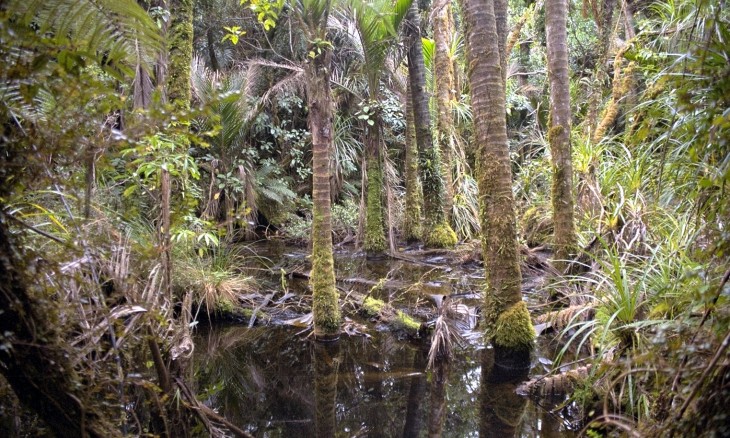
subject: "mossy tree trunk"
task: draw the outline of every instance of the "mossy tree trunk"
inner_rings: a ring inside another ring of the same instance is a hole
[[[572,150],[570,139],[571,119],[567,38],[567,22],[568,0],[547,0],[545,6],[546,13],[547,55],[550,89],[550,115],[548,137],[550,145],[553,171],[552,188],[552,197],[555,251],[554,255],[555,265],[562,271],[575,251],[576,239],[574,221]]]
[[[335,285],[332,234],[331,193],[330,180],[333,125],[332,102],[329,73],[331,62],[331,49],[322,48],[320,54],[307,64],[307,71],[308,124],[312,137],[313,161],[313,188],[312,259],[311,283],[313,291],[314,336],[321,339],[336,338],[339,334],[341,319],[339,305],[339,296]],[[326,36],[323,23],[322,28],[312,29],[318,32],[317,37],[322,38]]]
[[[444,207],[447,218],[450,222],[454,197],[452,155],[454,128],[451,105],[454,87],[454,70],[449,48],[453,30],[450,2],[440,4],[434,3],[439,9],[434,12],[433,32],[435,45],[434,56],[434,77],[433,82],[436,96],[437,108],[437,120],[436,127],[438,143],[437,147],[441,154],[444,190]]]
[[[439,149],[434,143],[431,133],[429,107],[429,97],[426,91],[425,71],[420,30],[420,19],[417,2],[413,2],[408,12],[407,32],[408,36],[408,66],[413,104],[415,128],[419,154],[419,170],[423,192],[423,204],[425,220],[425,227],[422,232],[424,243],[428,246],[438,248],[447,248],[455,246],[457,240],[456,235],[446,220],[444,212],[444,187],[442,175]]]
[[[418,174],[418,153],[415,130],[414,121],[412,99],[410,87],[410,81],[407,82],[407,92],[404,98],[404,103],[406,118],[405,155],[405,187],[406,191],[405,200],[405,208],[403,224],[403,237],[408,242],[413,242],[421,239],[422,227],[421,221],[422,207],[422,194],[420,180]]]
[[[365,142],[367,185],[364,248],[371,255],[385,252],[388,245],[385,233],[385,209],[383,200],[385,184],[381,148],[380,122],[379,118],[375,117],[375,124],[367,126]]]
[[[534,331],[526,306],[522,300],[520,268],[510,162],[507,137],[505,110],[505,87],[502,79],[494,5],[494,0],[463,0],[462,4],[467,28],[466,35],[469,78],[474,119],[475,139],[478,144],[477,163],[483,255],[486,281],[485,305],[483,312],[486,324],[486,336],[493,344],[510,349],[531,349]]]

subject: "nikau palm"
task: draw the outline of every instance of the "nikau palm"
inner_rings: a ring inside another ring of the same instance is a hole
[[[333,122],[333,103],[330,85],[331,61],[331,46],[326,40],[326,29],[330,6],[330,0],[306,0],[299,3],[296,13],[301,21],[310,45],[308,52],[315,55],[307,62],[305,70],[308,107],[308,124],[312,137],[313,159],[313,181],[312,262],[311,283],[313,291],[314,336],[320,339],[333,339],[339,336],[341,318],[339,306],[339,295],[335,285],[334,262],[333,258],[330,177],[332,170],[330,158],[332,154],[334,129]]]
[[[364,247],[369,253],[377,253],[385,251],[387,244],[385,233],[385,212],[382,195],[384,184],[383,157],[383,147],[381,135],[382,121],[379,106],[381,80],[387,57],[395,42],[397,35],[396,31],[411,3],[411,0],[398,0],[394,2],[387,0],[378,0],[367,3],[356,0],[351,2],[351,8],[363,52],[364,61],[363,68],[367,80],[369,101],[362,108],[362,117],[367,119],[365,138],[366,170],[368,180],[367,189]]]
[[[576,241],[573,218],[573,179],[572,156],[570,140],[571,120],[567,38],[567,16],[568,4],[567,0],[547,0],[545,6],[546,11],[547,55],[550,85],[550,125],[548,137],[550,145],[553,168],[552,195],[554,230],[555,255],[556,265],[562,269],[573,252]]]
[[[497,29],[494,10],[494,0],[463,0],[463,8],[467,26],[467,58],[470,66],[469,79],[473,108],[476,140],[478,144],[477,169],[481,215],[482,245],[486,283],[486,290],[483,314],[486,322],[486,336],[495,346],[513,350],[530,350],[535,333],[525,304],[522,300],[518,245],[505,114],[505,88],[501,66]]]
[[[446,220],[444,209],[444,185],[438,145],[434,144],[431,133],[429,107],[429,97],[426,91],[425,69],[420,31],[420,21],[417,4],[413,2],[408,13],[408,53],[410,88],[413,102],[414,122],[419,154],[419,171],[423,192],[423,204],[425,219],[425,226],[422,232],[424,243],[428,246],[439,248],[454,247],[458,238]]]

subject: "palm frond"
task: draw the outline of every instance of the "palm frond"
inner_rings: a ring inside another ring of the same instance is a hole
[[[134,73],[132,68],[139,63],[146,68],[150,68],[162,46],[162,39],[157,28],[147,13],[134,0],[11,0],[7,6],[19,24],[36,28],[37,34],[51,40],[51,44],[60,47],[76,47],[76,53],[95,57],[104,67],[116,63],[115,67],[130,76]]]

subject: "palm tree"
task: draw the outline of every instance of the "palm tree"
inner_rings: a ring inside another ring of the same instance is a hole
[[[454,133],[454,126],[451,107],[451,102],[453,98],[454,80],[454,72],[453,61],[450,55],[450,46],[453,33],[453,24],[451,14],[451,6],[449,2],[438,2],[433,4],[433,32],[434,40],[433,71],[434,77],[433,81],[437,106],[436,128],[437,134],[437,147],[441,153],[443,170],[445,193],[444,203],[447,216],[447,220],[451,220],[451,216],[454,199],[454,193],[452,167],[452,144]]]
[[[422,210],[422,194],[420,181],[418,175],[418,149],[416,140],[413,111],[412,98],[410,87],[410,81],[407,81],[406,93],[403,97],[406,116],[405,151],[405,188],[406,190],[404,212],[403,227],[402,231],[404,239],[408,242],[413,242],[421,240],[422,232],[421,216]]]
[[[382,192],[384,184],[381,130],[381,118],[378,108],[382,73],[385,68],[387,57],[397,38],[397,30],[412,0],[376,0],[369,2],[353,0],[350,5],[364,57],[363,69],[367,79],[369,99],[362,107],[361,116],[366,122],[365,143],[367,182],[367,199],[364,247],[368,252],[376,253],[385,251],[387,243],[385,236],[384,210]]]
[[[567,14],[568,4],[567,0],[548,0],[545,5],[546,13],[547,53],[550,87],[550,125],[548,138],[550,144],[553,167],[552,196],[556,266],[560,269],[565,268],[565,261],[571,257],[576,243],[573,215],[573,180],[572,155],[570,139],[571,121],[567,41]]]
[[[444,209],[444,185],[438,146],[434,145],[430,126],[429,97],[426,91],[425,69],[420,31],[420,20],[417,3],[412,3],[408,13],[408,56],[410,85],[413,102],[414,122],[419,153],[419,170],[423,191],[423,203],[425,218],[425,227],[422,232],[424,243],[428,246],[439,248],[454,247],[458,238],[446,220]]]
[[[310,58],[305,67],[307,97],[308,101],[308,123],[312,138],[313,160],[313,187],[312,262],[311,281],[313,292],[314,335],[319,339],[330,339],[339,337],[341,319],[339,305],[339,295],[335,285],[335,279],[332,240],[332,225],[330,180],[334,130],[333,119],[333,101],[330,86],[331,63],[332,58],[331,45],[327,40],[327,25],[331,4],[330,0],[303,0],[298,3],[296,13],[309,44],[308,53]]]
[[[254,149],[249,143],[252,125],[262,106],[262,99],[255,104],[255,98],[252,94],[253,85],[260,71],[254,66],[223,72],[212,71],[203,65],[202,59],[198,58],[193,60],[192,75],[193,100],[210,110],[211,117],[200,117],[195,121],[197,130],[201,132],[216,132],[215,136],[207,137],[210,145],[209,154],[202,158],[206,161],[201,167],[206,169],[210,175],[202,216],[206,219],[219,221],[227,225],[229,236],[233,233],[235,224],[242,226],[248,236],[253,234],[253,227],[257,224],[259,208],[263,202],[270,202],[277,206],[296,196],[285,180],[279,176],[279,167],[273,164],[261,164]]]
[[[505,88],[502,74],[494,7],[496,0],[463,0],[463,8],[467,29],[467,59],[470,66],[469,77],[474,119],[475,139],[478,143],[477,168],[481,216],[482,244],[486,283],[484,312],[487,338],[496,346],[512,350],[530,351],[535,334],[526,305],[522,300],[520,268],[510,162],[507,138],[505,110]]]

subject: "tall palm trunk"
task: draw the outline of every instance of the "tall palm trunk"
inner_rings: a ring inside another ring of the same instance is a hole
[[[312,137],[313,161],[313,183],[312,264],[311,281],[313,292],[313,306],[315,337],[324,339],[338,337],[340,324],[339,296],[335,286],[332,235],[331,195],[330,186],[332,138],[333,129],[332,98],[329,75],[331,60],[331,50],[325,50],[308,64],[307,72],[308,122]]]
[[[475,137],[478,144],[477,169],[481,216],[482,244],[486,283],[484,314],[487,338],[497,346],[517,350],[527,350],[531,349],[534,332],[527,308],[521,298],[521,280],[510,163],[507,138],[505,110],[505,90],[501,68],[493,0],[463,0],[463,8],[467,28],[466,37],[470,87],[474,118]]]
[[[441,153],[443,170],[444,196],[444,205],[447,218],[450,220],[454,194],[452,168],[452,142],[454,127],[451,108],[452,92],[454,88],[454,75],[453,66],[449,54],[449,45],[453,30],[451,19],[451,12],[450,3],[441,4],[440,10],[435,11],[433,29],[435,46],[434,57],[434,85],[437,102],[437,130],[438,148]]]
[[[456,244],[456,235],[446,220],[444,213],[444,190],[441,172],[440,154],[437,146],[433,142],[430,126],[429,99],[426,89],[425,70],[420,33],[420,19],[418,11],[417,2],[413,2],[408,12],[408,20],[409,48],[408,53],[409,75],[414,111],[414,118],[419,154],[419,170],[423,191],[425,226],[423,233],[424,243],[428,246],[439,248],[452,247]]]
[[[381,154],[381,147],[380,124],[377,117],[374,125],[367,126],[365,142],[367,184],[365,232],[364,247],[367,252],[373,254],[382,253],[386,250],[388,243],[385,234],[385,210],[383,200],[385,184],[383,172],[383,162]]]
[[[567,39],[567,18],[568,0],[547,0],[545,5],[546,11],[547,52],[550,88],[550,125],[548,137],[550,144],[553,168],[552,195],[555,254],[556,266],[562,270],[574,251],[576,240],[573,215],[573,181],[572,156],[570,139],[571,119]]]
[[[508,0],[493,0],[494,8],[497,38],[497,45],[500,56],[500,64],[502,72],[502,80],[505,87],[506,85],[507,62],[509,54],[506,51],[507,31],[508,9]]]
[[[405,208],[403,224],[403,236],[406,241],[411,242],[417,241],[421,239],[422,231],[421,223],[422,201],[421,185],[418,175],[418,152],[415,132],[412,99],[410,87],[410,81],[407,81],[407,94],[403,97],[406,116],[405,159],[405,187],[406,191],[405,200]]]

